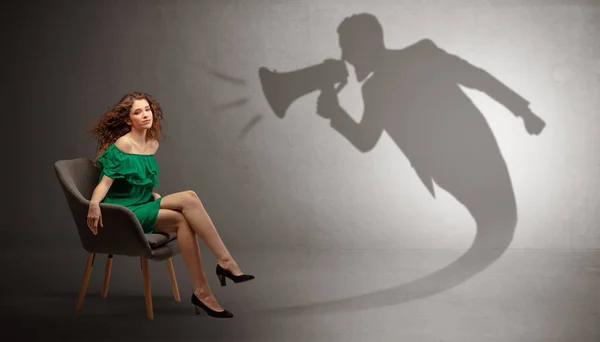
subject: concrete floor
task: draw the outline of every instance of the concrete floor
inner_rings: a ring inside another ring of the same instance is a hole
[[[214,274],[214,258],[203,250],[203,256],[211,286],[223,306],[235,313],[233,320],[220,320],[195,315],[189,299],[193,288],[180,255],[174,260],[182,302],[173,301],[166,264],[150,262],[155,319],[150,321],[146,318],[142,276],[138,258],[115,257],[108,299],[100,298],[105,259],[103,255],[97,258],[82,312],[77,316],[74,309],[87,255],[80,249],[66,250],[62,249],[6,251],[2,252],[3,268],[1,315],[4,336],[14,331],[21,340],[167,341],[387,341],[534,342],[600,342],[600,251],[508,250],[497,262],[464,281],[450,273],[414,282],[445,267],[465,252],[458,250],[357,250],[335,251],[299,250],[265,251],[233,251],[244,270],[257,276],[254,282],[220,287]]]

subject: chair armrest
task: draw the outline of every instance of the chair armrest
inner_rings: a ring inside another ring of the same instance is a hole
[[[54,167],[62,190],[65,196],[77,229],[83,247],[89,252],[121,255],[150,257],[153,253],[139,222],[132,211],[123,206],[112,204],[100,203],[100,208],[103,221],[103,227],[98,226],[98,234],[94,235],[87,225],[87,216],[90,204],[90,200],[79,191],[79,187],[84,187],[91,182],[95,183],[96,175],[91,175],[95,169],[91,161],[80,157],[75,161],[57,161]],[[77,173],[77,178],[71,175]]]
[[[145,236],[142,228],[137,218],[132,211],[123,206],[112,204],[100,203],[100,209],[103,223],[102,227],[98,226],[98,232],[95,236],[87,226],[87,208],[89,208],[90,201],[85,199],[79,202],[81,206],[86,208],[86,214],[82,216],[81,220],[82,224],[78,224],[79,234],[83,245],[85,249],[91,252],[119,255],[136,256],[151,256],[152,254],[150,246]]]

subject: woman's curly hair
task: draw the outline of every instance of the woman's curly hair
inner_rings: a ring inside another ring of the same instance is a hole
[[[147,100],[150,105],[151,110],[153,114],[153,123],[147,132],[147,138],[160,140],[159,136],[165,136],[161,131],[163,116],[162,110],[158,102],[153,99],[150,95],[142,92],[132,92],[124,96],[115,106],[104,113],[95,125],[88,133],[94,135],[97,141],[97,153],[96,158],[104,152],[107,148],[121,137],[130,131],[131,127],[127,124],[126,120],[129,120],[130,110],[135,100]]]

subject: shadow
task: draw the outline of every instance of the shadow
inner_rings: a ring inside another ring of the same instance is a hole
[[[236,100],[223,104],[219,105],[214,108],[213,107],[213,112],[222,112],[227,110],[236,108],[240,107],[244,105],[250,101],[248,98],[244,98]]]
[[[287,73],[268,72],[262,67],[259,72],[265,95],[275,113],[281,119],[285,113],[276,109],[288,107],[290,102],[311,91],[320,90],[316,113],[330,121],[330,126],[362,153],[372,151],[385,130],[408,160],[417,176],[431,195],[435,197],[434,183],[452,196],[466,208],[475,221],[476,233],[470,248],[459,258],[442,269],[408,283],[377,292],[332,301],[268,310],[277,315],[368,309],[407,302],[440,293],[463,283],[493,264],[512,243],[517,223],[517,205],[508,169],[492,131],[481,112],[463,91],[462,86],[483,92],[507,108],[524,122],[526,130],[531,134],[539,134],[546,124],[529,110],[527,101],[484,70],[438,47],[432,40],[424,39],[399,50],[388,49],[384,46],[383,31],[377,19],[369,14],[358,14],[345,19],[338,27],[339,41],[343,60],[354,67],[357,81],[361,83],[364,103],[364,112],[360,123],[355,122],[338,103],[334,83],[345,82],[339,77],[330,77],[331,82],[324,87],[325,78],[319,76],[309,77],[309,70],[327,68],[327,63]],[[330,68],[335,68],[335,62],[331,59]],[[280,99],[285,99],[286,103],[276,103]]]
[[[201,62],[201,66],[205,69],[207,73],[220,79],[236,85],[246,85],[246,81],[240,78],[235,77],[216,70],[213,68]]]
[[[264,116],[256,114],[252,119],[251,118],[241,131],[238,138],[241,140],[241,139],[245,138],[250,131],[252,129],[264,118],[262,117]]]

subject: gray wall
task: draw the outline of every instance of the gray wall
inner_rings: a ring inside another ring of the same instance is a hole
[[[38,4],[23,10],[13,6],[10,44],[7,55],[9,88],[6,107],[14,130],[8,145],[8,214],[2,226],[4,246],[77,246],[79,242],[67,206],[53,172],[54,160],[94,155],[95,141],[85,134],[97,117],[125,93],[134,90],[149,92],[159,100],[165,112],[167,138],[157,156],[162,170],[160,194],[192,189],[200,195],[227,244],[236,248],[259,249],[317,248],[321,249],[436,248],[466,248],[471,244],[476,228],[472,216],[451,195],[437,187],[434,199],[419,180],[403,153],[386,133],[373,150],[363,154],[329,126],[329,122],[315,114],[316,92],[295,100],[283,120],[275,116],[267,104],[258,77],[259,66],[290,72],[340,55],[335,28],[346,15],[370,11],[382,22],[387,48],[399,49],[428,37],[440,47],[489,72],[530,102],[532,110],[548,124],[541,136],[528,136],[520,119],[479,91],[464,89],[490,125],[509,171],[517,205],[518,221],[511,249],[583,249],[600,247],[598,224],[598,98],[600,66],[600,7],[592,1],[514,1],[400,1],[230,1],[169,1],[136,1],[58,2]],[[340,95],[340,101],[358,121],[363,108],[359,88],[351,82]]]

